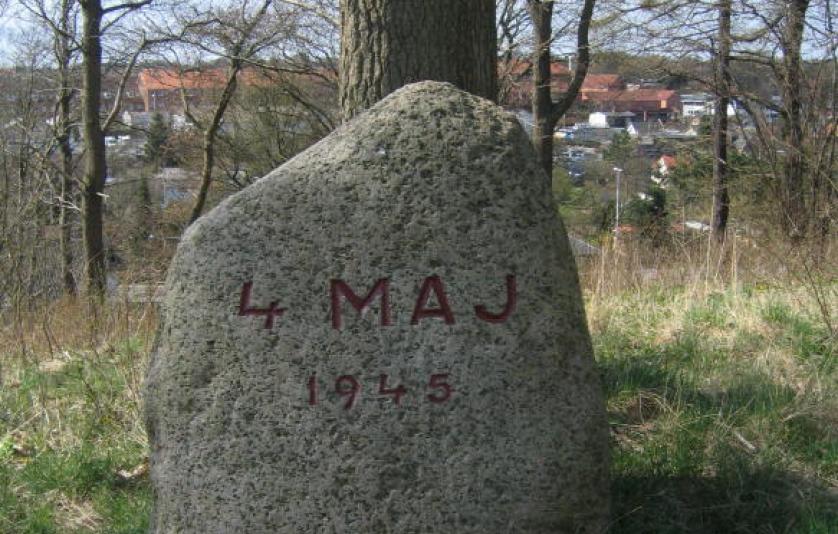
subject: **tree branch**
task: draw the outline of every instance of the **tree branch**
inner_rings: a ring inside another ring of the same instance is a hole
[[[585,0],[580,19],[577,35],[577,66],[567,92],[559,101],[552,104],[550,112],[552,121],[554,125],[568,110],[572,105],[576,98],[585,78],[590,64],[589,31],[596,0]]]

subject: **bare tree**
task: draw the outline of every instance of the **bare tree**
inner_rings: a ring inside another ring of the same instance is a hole
[[[128,61],[114,101],[114,107],[103,122],[100,116],[102,97],[102,37],[111,24],[102,24],[106,16],[111,15],[118,18],[150,4],[152,0],[120,3],[104,6],[102,0],[78,0],[81,8],[82,18],[81,48],[83,64],[82,115],[83,134],[85,153],[84,157],[85,167],[82,187],[83,238],[84,242],[87,290],[90,297],[103,296],[106,285],[106,257],[103,233],[104,223],[103,197],[107,173],[105,131],[117,115],[127,79],[145,42],[139,46]]]
[[[741,0],[738,10],[754,22],[755,28],[747,35],[733,38],[732,63],[745,65],[768,76],[778,93],[774,99],[755,92],[740,91],[734,78],[733,92],[743,104],[755,127],[758,146],[773,174],[772,186],[777,199],[779,223],[785,234],[794,243],[800,243],[815,226],[823,236],[829,233],[831,206],[836,190],[834,175],[836,91],[836,39],[833,25],[830,0],[811,2],[807,0],[776,0],[759,4]],[[769,115],[777,115],[779,124],[779,133]],[[804,58],[804,44],[808,40],[809,59]],[[823,51],[822,57],[814,56],[811,51]]]
[[[730,92],[731,78],[729,65],[731,44],[731,0],[720,0],[718,7],[718,41],[716,59],[716,97],[713,133],[714,156],[713,165],[713,208],[712,231],[715,238],[719,243],[724,242],[729,214],[730,201],[728,186],[729,165],[728,160],[728,121],[727,112],[730,101]]]
[[[72,149],[71,138],[76,125],[72,115],[72,106],[76,91],[71,65],[77,50],[73,37],[76,33],[76,8],[74,0],[61,0],[57,24],[53,27],[54,53],[58,73],[59,89],[56,97],[57,109],[55,124],[56,137],[61,155],[60,221],[61,234],[60,243],[62,262],[62,277],[66,293],[76,296],[77,286],[73,270],[75,256],[72,241],[73,230],[76,222],[76,189],[75,166]]]
[[[166,39],[170,45],[160,52],[160,61],[168,67],[160,71],[162,84],[180,93],[179,105],[168,101],[169,111],[175,116],[182,113],[189,127],[175,136],[188,146],[195,133],[200,139],[200,184],[188,222],[194,222],[205,210],[211,186],[220,168],[226,182],[238,189],[250,185],[254,168],[264,173],[265,158],[279,164],[300,148],[298,143],[284,143],[289,126],[274,121],[280,116],[287,120],[311,122],[313,134],[318,138],[334,128],[335,118],[337,20],[334,3],[328,0],[260,0],[246,1],[235,7],[209,2],[194,2],[174,6],[168,17],[150,22],[158,39]],[[249,129],[254,128],[253,121],[270,128],[259,132],[260,137],[274,139],[276,143],[259,142],[247,147],[236,146],[246,138],[238,127],[240,119],[250,120]],[[263,100],[257,110],[247,109],[249,99]],[[270,150],[272,154],[255,154],[260,148]],[[254,156],[257,161],[244,162],[242,158]],[[325,104],[324,95],[329,95],[329,102]],[[147,75],[154,78],[153,69]]]
[[[714,234],[720,239],[729,204],[725,196],[731,169],[727,156],[721,158],[722,128],[727,120],[725,99],[744,108],[747,117],[736,115],[740,136],[746,139],[751,152],[767,169],[772,179],[766,181],[776,205],[776,221],[790,241],[799,242],[807,235],[815,219],[821,236],[830,225],[832,199],[835,193],[834,170],[835,136],[828,133],[834,129],[835,102],[836,41],[830,0],[726,0],[691,2],[680,0],[664,0],[656,3],[643,2],[621,3],[609,18],[619,21],[623,37],[630,32],[642,46],[633,48],[635,54],[665,47],[669,54],[661,59],[661,70],[702,84],[715,95],[715,129],[717,133],[714,151]],[[702,70],[702,59],[714,58],[715,70]]]
[[[180,94],[184,113],[190,123],[202,132],[202,150],[203,158],[199,191],[189,219],[190,224],[200,217],[205,207],[216,161],[216,145],[225,115],[241,82],[241,78],[246,68],[250,69],[252,81],[258,82],[259,75],[254,68],[261,62],[260,55],[288,33],[280,28],[280,17],[271,17],[271,8],[274,4],[273,0],[261,0],[257,5],[247,1],[234,8],[215,8],[211,6],[206,11],[194,11],[189,17],[182,19],[183,33],[175,46],[189,46],[202,55],[220,59],[226,64],[221,75],[215,70],[197,66],[177,65],[181,81]],[[205,109],[209,108],[209,114],[203,114],[191,104],[185,81],[190,77],[220,79],[218,96],[211,106],[207,106],[209,91],[203,91],[201,106]]]
[[[48,172],[44,164],[52,142],[51,133],[48,123],[52,101],[49,91],[48,66],[44,61],[47,41],[30,31],[15,42],[15,68],[5,71],[0,83],[0,90],[6,100],[15,104],[0,107],[0,179],[2,183],[0,190],[0,308],[11,305],[18,309],[22,306],[30,306],[40,297],[55,296],[54,272],[55,256],[52,244],[46,238],[45,231],[56,219],[52,209],[53,175]]]
[[[54,76],[47,75],[54,87],[53,140],[60,154],[59,165],[53,165],[49,156],[53,150],[53,143],[48,144],[41,158],[46,172],[55,176],[57,194],[54,202],[58,215],[60,230],[60,244],[62,263],[62,278],[65,292],[70,295],[78,293],[74,272],[75,252],[73,248],[72,238],[77,222],[77,198],[75,168],[71,138],[77,127],[77,119],[74,115],[74,101],[77,95],[75,64],[79,50],[77,35],[78,3],[74,0],[62,0],[55,2],[37,0],[33,2],[21,2],[20,6],[33,17],[35,26],[44,29],[49,38],[48,44],[54,64]]]
[[[566,93],[556,103],[552,99],[551,66],[551,48],[554,38],[552,25],[554,2],[550,0],[526,0],[532,23],[534,39],[533,50],[533,120],[534,126],[532,136],[538,158],[549,179],[552,175],[553,163],[553,135],[557,124],[574,102],[583,83],[590,63],[589,32],[596,0],[585,0],[579,21],[577,32],[577,66]]]
[[[229,108],[224,121],[225,128],[220,132],[216,161],[219,177],[237,189],[242,189],[268,173],[333,130],[338,119],[336,88],[316,77],[259,69],[260,84],[247,84],[239,89]]]
[[[524,41],[524,35],[529,23],[524,0],[496,0],[499,63],[498,68],[498,102],[504,104],[508,99],[520,73],[519,50],[523,49]]]
[[[785,3],[785,11],[781,30],[778,34],[782,55],[779,72],[781,82],[780,86],[783,106],[782,140],[786,151],[780,185],[783,214],[781,221],[788,235],[794,239],[800,239],[806,232],[809,218],[804,197],[804,177],[807,172],[807,161],[803,154],[805,144],[804,119],[802,107],[804,75],[802,64],[802,44],[806,15],[809,5],[809,0],[791,0]]]

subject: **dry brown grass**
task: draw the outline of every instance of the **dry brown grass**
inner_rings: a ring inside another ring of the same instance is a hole
[[[129,338],[138,337],[146,342],[153,335],[157,319],[155,306],[151,305],[140,305],[112,300],[102,304],[93,304],[82,298],[63,298],[58,300],[42,304],[36,304],[29,308],[10,311],[0,325],[0,346],[4,346],[3,357],[17,356],[27,361],[63,360],[67,358],[67,351],[102,351]]]

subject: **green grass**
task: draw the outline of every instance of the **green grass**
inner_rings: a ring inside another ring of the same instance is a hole
[[[3,354],[3,386],[0,392],[0,533],[73,533],[78,532],[139,533],[147,531],[151,497],[147,479],[142,476],[120,476],[143,465],[148,452],[140,423],[137,398],[138,379],[144,365],[143,348],[134,340],[96,352],[64,352],[55,359],[24,358],[13,354]]]
[[[834,344],[816,310],[800,288],[704,292],[667,288],[622,293],[588,301],[588,311],[598,364],[606,391],[612,437],[613,533],[719,532],[763,532],[838,533],[838,371]],[[137,393],[146,364],[148,339],[127,327],[94,350],[79,348],[84,343],[52,341],[48,346],[29,339],[23,352],[13,339],[4,339],[0,358],[0,533],[139,533],[147,531],[151,497],[147,475],[120,476],[142,465],[148,458]]]
[[[612,433],[612,484],[614,511],[613,532],[773,532],[838,533],[838,378],[835,345],[814,310],[799,309],[799,296],[781,292],[748,296],[743,293],[719,292],[700,297],[681,294],[663,303],[652,294],[622,295],[589,306],[595,349],[606,390]]]

